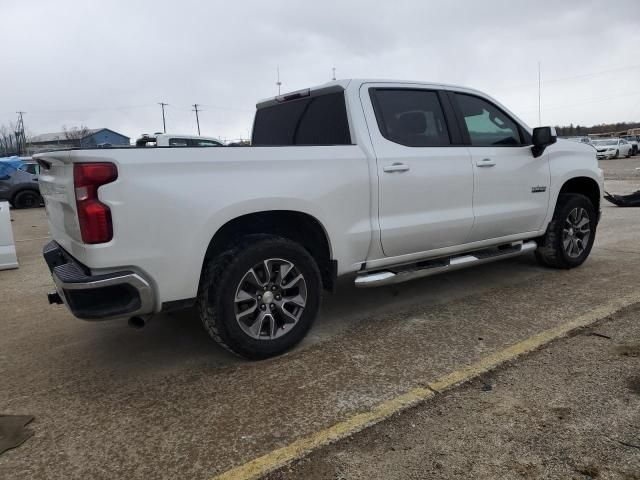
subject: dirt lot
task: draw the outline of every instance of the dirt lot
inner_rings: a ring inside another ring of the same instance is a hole
[[[124,321],[91,323],[76,320],[62,307],[48,306],[45,295],[53,286],[40,252],[48,234],[43,210],[13,211],[20,270],[0,272],[0,414],[34,414],[33,437],[19,448],[0,455],[0,479],[63,478],[209,478],[376,405],[524,339],[640,291],[640,210],[606,206],[590,261],[575,271],[555,271],[542,268],[529,256],[392,287],[359,292],[347,278],[337,294],[327,296],[318,321],[303,344],[285,356],[258,363],[245,362],[220,350],[207,337],[193,311],[156,316],[142,332],[129,329]],[[477,429],[465,439],[465,448],[479,452],[483,442],[493,446],[497,456],[531,449],[543,463],[550,462],[541,446],[550,439],[532,434],[528,448],[514,432],[514,444],[505,448],[496,431],[478,429],[494,422],[490,399],[502,396],[509,379],[528,374],[545,386],[542,370],[551,366],[533,363],[525,371],[502,371],[495,381],[496,389],[475,398],[489,403],[472,418],[454,402],[472,401],[477,389],[454,391],[425,406],[453,415],[446,420],[453,430]],[[640,188],[640,157],[601,162],[607,173],[607,190],[623,193]],[[625,418],[628,406],[616,400],[623,390],[611,387],[592,401],[606,407],[608,418]],[[566,380],[555,384],[554,403],[574,413],[585,409],[581,393],[574,399]],[[572,364],[571,342],[555,344],[554,368]],[[534,399],[520,411],[506,409],[503,418],[527,424],[536,404]],[[593,460],[603,472],[608,469],[600,443],[594,442]],[[585,444],[587,429],[574,428],[566,443]],[[629,432],[608,421],[611,439],[626,439]],[[624,323],[625,342],[639,341],[638,331]],[[581,359],[584,376],[601,372]],[[610,340],[588,336],[588,342],[621,343],[617,335]],[[492,470],[478,470],[476,477],[491,476]],[[402,430],[389,430],[391,444]],[[462,446],[461,440],[448,446],[449,453]],[[357,479],[358,468],[355,462],[348,471]],[[468,467],[460,456],[456,467],[463,470]],[[433,458],[425,458],[425,469],[431,468]],[[620,472],[630,469],[620,461]]]

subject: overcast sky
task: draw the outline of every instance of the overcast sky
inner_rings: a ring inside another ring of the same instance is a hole
[[[338,78],[387,78],[423,80],[467,85],[490,93],[532,126],[538,125],[538,60],[542,67],[542,124],[582,124],[640,120],[640,1],[488,1],[458,1],[397,0],[384,2],[343,0],[287,1],[101,0],[0,0],[0,59],[0,125],[16,119],[16,110],[24,110],[27,130],[33,134],[60,131],[65,126],[108,127],[131,137],[163,129],[159,101],[170,103],[166,110],[168,132],[195,133],[196,126],[191,104],[202,104],[201,134],[230,138],[248,137],[256,100],[277,94],[276,69],[279,65],[283,92],[330,81],[335,66]]]

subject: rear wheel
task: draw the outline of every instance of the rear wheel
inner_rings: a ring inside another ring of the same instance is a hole
[[[17,193],[13,198],[12,204],[16,208],[22,209],[23,208],[30,208],[39,207],[42,202],[42,198],[40,194],[36,191],[32,190],[24,190]]]
[[[585,261],[590,253],[594,242],[596,230],[596,212],[591,202],[586,196],[579,194],[563,194],[559,197],[553,217],[544,236],[539,240],[536,255],[537,259],[543,264],[550,267],[568,269],[577,267]]]
[[[227,349],[239,355],[252,359],[261,359],[280,354],[294,346],[304,337],[314,321],[320,305],[321,290],[321,279],[318,267],[309,253],[299,245],[289,240],[274,236],[257,235],[247,237],[240,245],[207,262],[201,282],[198,298],[200,316],[205,328],[213,339]]]

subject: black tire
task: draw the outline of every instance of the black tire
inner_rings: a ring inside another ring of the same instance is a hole
[[[619,150],[616,150],[616,153],[614,157],[612,158],[617,159],[619,158]]]
[[[32,190],[22,190],[17,193],[13,198],[12,203],[15,208],[19,209],[32,208],[39,207],[42,203],[42,198],[38,191]]]
[[[558,199],[553,217],[544,236],[538,239],[538,247],[536,251],[536,259],[545,266],[562,269],[570,269],[580,266],[587,258],[592,248],[595,238],[597,223],[597,214],[593,205],[586,196],[579,194],[561,194]],[[564,231],[570,216],[574,210],[578,211],[583,208],[588,217],[590,234],[583,251],[577,255],[573,256],[568,252],[564,244]]]
[[[268,235],[252,235],[247,237],[236,246],[215,258],[208,260],[204,266],[198,296],[198,307],[201,320],[210,337],[223,347],[236,354],[254,360],[262,359],[278,355],[290,349],[303,339],[315,319],[321,303],[322,286],[320,273],[317,265],[312,256],[298,244],[284,238]],[[288,261],[293,263],[304,279],[306,290],[306,303],[299,318],[289,331],[276,338],[254,338],[245,332],[236,318],[236,293],[249,270],[265,260],[274,258]]]

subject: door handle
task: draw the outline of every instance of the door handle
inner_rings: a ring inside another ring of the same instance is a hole
[[[409,165],[403,163],[397,162],[390,165],[388,165],[383,167],[383,171],[388,173],[397,172],[404,172],[410,170],[410,169]]]
[[[484,159],[476,162],[476,166],[481,167],[492,167],[496,165],[496,163],[492,160],[490,158],[486,158]]]

